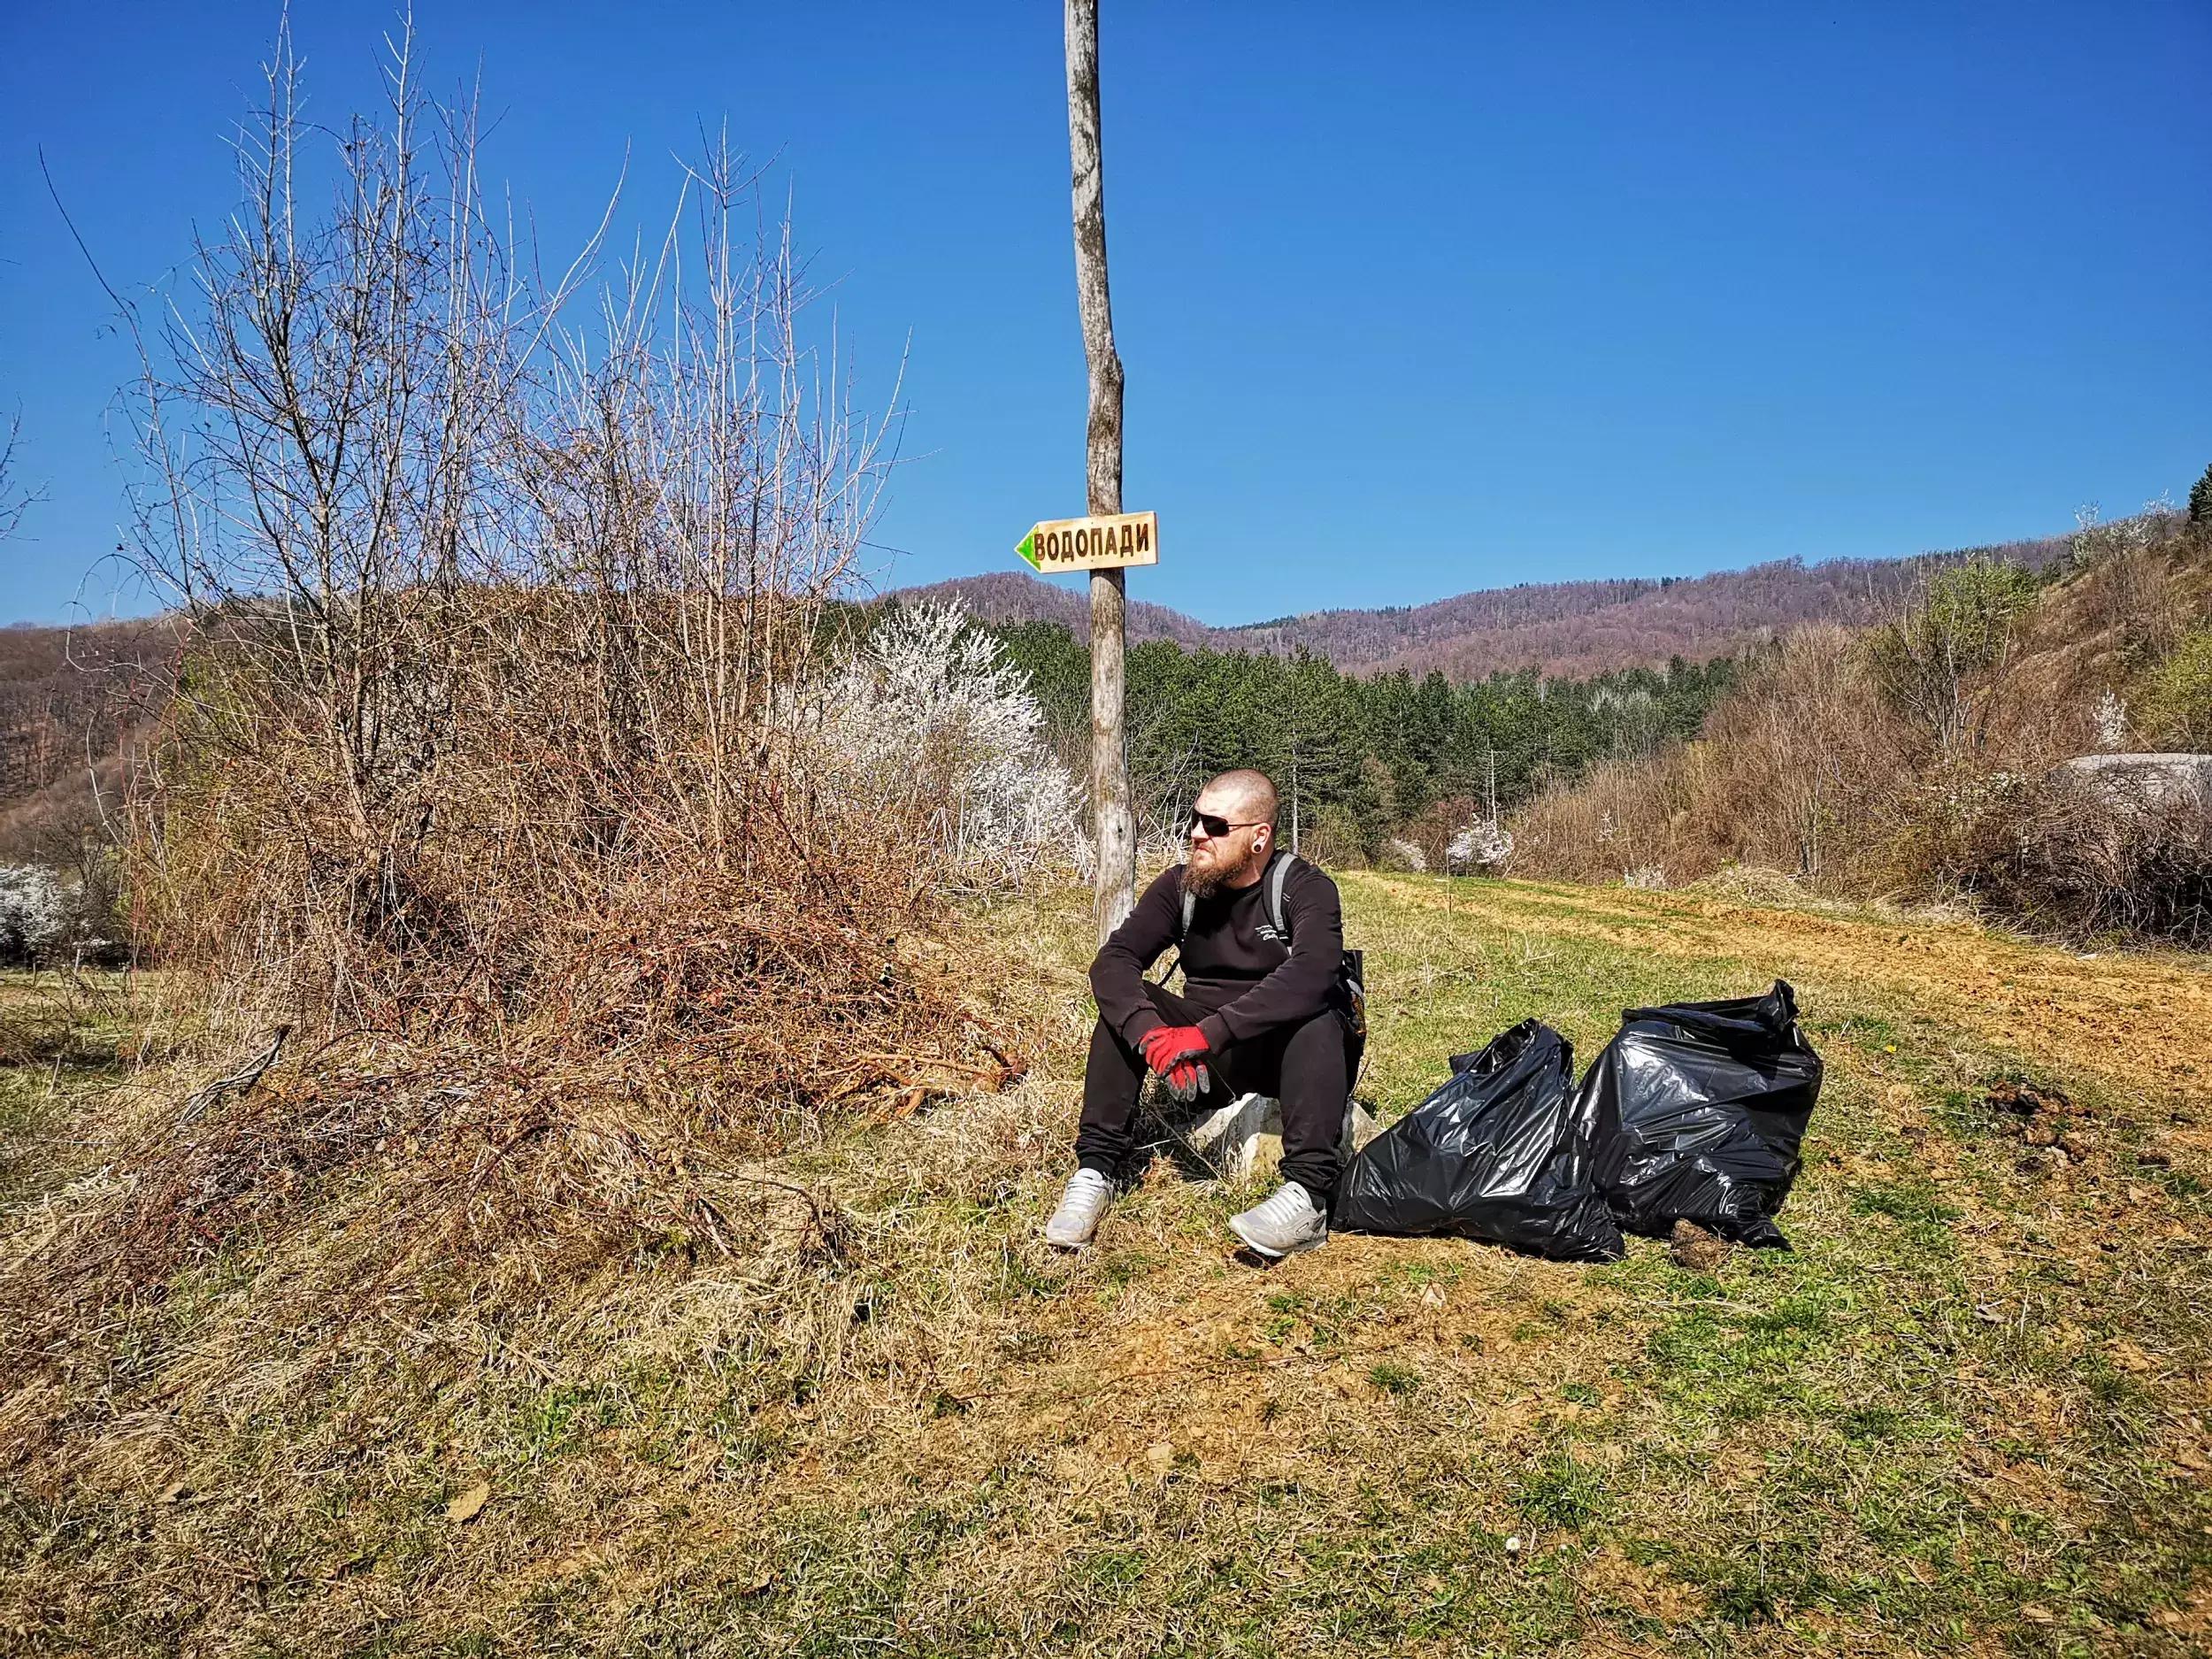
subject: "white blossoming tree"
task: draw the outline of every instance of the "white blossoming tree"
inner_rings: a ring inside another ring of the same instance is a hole
[[[1509,864],[1513,845],[1511,834],[1501,826],[1479,819],[1463,827],[1453,837],[1447,849],[1447,868],[1452,872],[1482,871],[1492,873],[1501,872]]]
[[[999,641],[970,627],[964,606],[956,602],[896,608],[836,656],[826,676],[801,693],[795,726],[814,754],[821,780],[905,833],[922,836],[935,853],[940,879],[949,889],[971,891],[1019,885],[1055,862],[1087,873],[1091,856],[1074,781],[1045,742],[1043,712],[1023,672],[1005,662]]]
[[[51,872],[36,866],[0,866],[0,964],[37,961],[63,941],[71,922],[69,896]]]

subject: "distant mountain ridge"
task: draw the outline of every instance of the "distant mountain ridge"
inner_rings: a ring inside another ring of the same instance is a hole
[[[1551,676],[1584,678],[1617,669],[1661,664],[1678,654],[1693,661],[1726,655],[1816,621],[1862,626],[1885,616],[1926,568],[1980,554],[2039,569],[2063,556],[2070,543],[2062,536],[1889,559],[1839,559],[1812,565],[1788,558],[1693,578],[1637,578],[1522,585],[1471,592],[1417,606],[1317,611],[1233,627],[1214,627],[1171,609],[1139,601],[1129,606],[1132,641],[1166,639],[1186,647],[1279,654],[1310,649],[1346,671],[1425,673],[1436,668],[1455,681],[1479,680],[1494,672],[1534,669]],[[1006,571],[897,590],[885,597],[907,601],[959,597],[979,617],[995,622],[1052,621],[1087,636],[1087,598],[1024,572]]]

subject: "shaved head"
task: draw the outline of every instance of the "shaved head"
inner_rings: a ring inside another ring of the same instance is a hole
[[[1200,793],[1203,799],[1220,802],[1228,810],[1224,814],[1240,819],[1273,826],[1279,809],[1276,787],[1265,774],[1255,769],[1236,769],[1223,773],[1211,780]]]
[[[1267,776],[1253,769],[1238,769],[1216,776],[1200,790],[1189,824],[1190,853],[1184,877],[1186,890],[1202,897],[1225,887],[1243,887],[1259,879],[1271,850],[1278,805],[1277,792]],[[1218,835],[1207,831],[1203,822],[1208,814],[1213,823],[1227,826]]]

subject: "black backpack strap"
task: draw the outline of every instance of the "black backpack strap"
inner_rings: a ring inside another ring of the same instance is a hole
[[[1287,949],[1291,940],[1283,903],[1284,887],[1292,865],[1299,861],[1299,856],[1294,853],[1283,855],[1274,860],[1266,875],[1265,906],[1269,921]],[[1185,921],[1187,926],[1187,910]]]
[[[1180,905],[1175,940],[1176,956],[1155,983],[1164,989],[1180,966],[1183,949],[1187,938],[1196,905],[1196,895],[1184,885],[1180,894]]]

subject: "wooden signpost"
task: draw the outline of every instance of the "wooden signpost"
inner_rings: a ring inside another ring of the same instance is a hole
[[[1122,484],[1123,367],[1114,342],[1108,282],[1100,119],[1097,0],[1065,0],[1065,37],[1074,250],[1079,309],[1088,378],[1086,441],[1088,520],[1036,526],[1079,537],[1076,557],[1091,562],[1056,564],[1051,568],[1090,570],[1092,674],[1092,803],[1095,838],[1094,920],[1101,942],[1133,908],[1136,838],[1126,764],[1124,695],[1126,596],[1125,564],[1135,563],[1135,526],[1129,526],[1131,558],[1121,558]],[[1103,532],[1115,524],[1115,559],[1106,562]],[[1086,552],[1094,525],[1100,537],[1095,552]],[[1156,558],[1156,534],[1152,534],[1150,557]],[[1133,515],[1149,527],[1152,515]]]
[[[1155,565],[1157,561],[1157,517],[1150,511],[1038,522],[1017,546],[1016,551],[1040,572],[1071,572]]]

